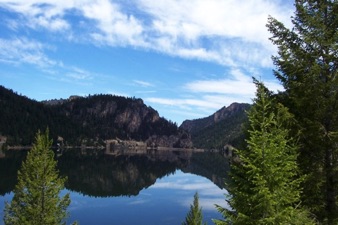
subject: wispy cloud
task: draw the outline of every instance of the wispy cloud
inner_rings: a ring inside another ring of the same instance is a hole
[[[212,102],[210,102],[206,99],[202,100],[198,99],[177,99],[161,98],[157,98],[153,97],[151,98],[146,98],[146,101],[153,103],[178,107],[185,109],[187,109],[188,106],[196,106],[205,108],[218,109],[219,109],[219,104]]]
[[[14,0],[12,1],[6,1],[4,2],[0,1],[0,6],[7,9],[11,11],[20,13],[23,17],[16,18],[21,22],[19,23],[15,23],[15,26],[26,26],[35,29],[42,28],[46,29],[50,31],[61,31],[69,29],[72,26],[63,17],[66,9],[71,8],[74,4],[70,1],[63,1],[61,0],[57,2],[53,1],[41,1],[37,0],[27,1]],[[13,26],[13,22],[8,25]]]
[[[253,84],[252,77],[248,76],[245,72],[239,69],[234,69],[229,71],[229,75],[218,79],[211,79],[195,80],[185,84],[181,90],[188,94],[187,96],[183,96],[180,98],[169,98],[151,97],[144,99],[148,102],[176,108],[184,109],[186,113],[192,113],[196,108],[207,113],[213,112],[224,106],[227,106],[234,102],[245,103],[251,103],[255,93],[256,89],[255,85]],[[275,81],[266,80],[266,81],[262,80],[269,89],[275,92],[283,90],[283,87]]]
[[[206,93],[228,94],[246,96],[252,96],[255,90],[255,88],[250,77],[243,74],[243,72],[238,69],[230,71],[228,78],[213,80],[201,80],[193,81],[185,85],[185,88],[193,92]]]
[[[68,77],[76,80],[92,80],[93,78],[93,74],[83,69],[76,67],[71,67],[69,72],[65,75]]]
[[[170,176],[164,180],[157,181],[151,188],[158,189],[171,189],[181,191],[197,191],[199,195],[199,200],[200,204],[203,208],[203,210],[215,210],[214,204],[225,205],[225,200],[223,194],[225,194],[226,190],[219,189],[217,186],[205,178],[197,176],[190,174],[182,174],[180,175],[175,175],[175,179],[170,179]],[[183,194],[179,200],[179,203],[185,206],[189,206],[193,200],[193,196],[187,196]]]
[[[175,1],[161,0],[157,1],[145,0],[138,1],[139,9],[147,13],[151,16],[151,31],[156,34],[158,38],[151,36],[150,38],[157,48],[172,54],[184,57],[208,60],[227,65],[254,64],[259,64],[262,66],[270,66],[270,58],[273,48],[268,39],[269,35],[265,26],[269,14],[273,15],[282,21],[287,21],[291,14],[292,8],[287,8],[278,1],[260,0],[238,1],[225,1],[211,0],[207,1],[201,0],[183,1],[173,0]]]
[[[154,85],[148,82],[139,80],[133,80],[133,83],[139,86],[144,87],[153,87]]]
[[[137,46],[142,45],[143,40],[142,36],[143,30],[143,26],[139,20],[132,15],[124,14],[122,10],[119,5],[108,0],[102,0],[100,1],[94,1],[87,3],[89,4],[77,5],[78,9],[82,12],[84,17],[95,21],[97,30],[90,34],[95,40],[101,43],[111,45],[133,45]]]
[[[35,29],[42,28],[54,32],[66,31],[74,36],[75,29],[79,24],[73,20],[69,19],[68,15],[74,15],[79,18],[83,27],[91,27],[91,29],[79,29],[82,31],[76,36],[83,36],[100,45],[121,46],[130,46],[148,49],[180,57],[204,60],[232,66],[253,66],[257,64],[261,66],[271,66],[270,55],[274,52],[274,48],[268,40],[269,34],[265,26],[269,13],[287,24],[293,9],[280,1],[264,0],[232,1],[204,0],[181,1],[177,0],[160,0],[156,1],[146,0],[133,1],[125,4],[120,1],[100,0],[93,1],[87,0],[80,1],[72,0],[61,0],[57,1],[45,0],[31,0],[27,1],[15,0],[9,0],[1,3],[0,7],[19,13],[23,16],[21,20],[21,26],[26,26]],[[9,26],[16,27],[13,23],[9,22]]]
[[[92,80],[95,74],[84,69],[74,66],[67,65],[60,61],[50,58],[46,52],[55,50],[53,46],[34,40],[23,37],[18,37],[10,39],[4,39],[0,38],[0,62],[17,66],[25,64],[37,67],[51,79],[66,82],[81,84],[88,84],[88,82]]]
[[[125,92],[113,91],[109,91],[106,93],[113,95],[127,97],[131,97],[130,94],[129,94]]]
[[[50,46],[41,43],[37,41],[27,39],[23,37],[24,38],[0,39],[0,61],[12,64],[28,63],[29,64],[36,65],[42,68],[46,68],[57,64],[57,62],[51,59],[45,54],[45,50],[50,48]]]

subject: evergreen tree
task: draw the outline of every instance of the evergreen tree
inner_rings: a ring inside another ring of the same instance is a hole
[[[192,205],[190,205],[190,210],[187,215],[185,219],[185,222],[182,223],[182,225],[202,225],[203,223],[203,219],[202,210],[199,205],[199,197],[197,191],[194,196],[194,200]],[[206,224],[205,222],[204,225]]]
[[[317,217],[323,224],[338,224],[337,196],[338,184],[338,87],[338,16],[338,0],[295,0],[296,11],[292,21],[294,27],[290,30],[274,18],[269,18],[267,26],[272,35],[271,40],[278,48],[278,55],[273,58],[276,67],[275,76],[284,84],[285,91],[282,100],[294,115],[299,123],[300,130],[302,134],[300,141],[302,147],[299,156],[299,161],[302,173],[308,175],[303,187],[302,201]]]
[[[270,224],[313,224],[311,220],[307,218],[307,212],[299,207],[300,199],[300,185],[302,178],[298,177],[298,166],[296,161],[297,155],[297,146],[294,139],[289,136],[288,123],[293,120],[292,116],[284,106],[275,102],[270,93],[263,84],[256,81],[257,89],[257,93],[252,107],[248,113],[249,125],[247,144],[247,150],[236,150],[239,160],[233,162],[231,166],[231,180],[228,185],[229,198],[228,202],[230,209],[223,208],[219,206],[215,206],[222,213],[224,220],[213,221],[218,225],[225,224],[265,225]]]
[[[52,140],[49,139],[48,129],[45,134],[37,133],[36,137],[36,141],[32,149],[28,152],[27,157],[18,173],[18,182],[15,188],[12,203],[6,203],[4,217],[4,221],[6,225],[55,225],[64,224],[68,214],[66,210],[70,202],[69,194],[67,194],[61,198],[59,195],[64,186],[65,178],[60,178],[56,166],[56,162],[54,159],[54,154],[51,148]]]

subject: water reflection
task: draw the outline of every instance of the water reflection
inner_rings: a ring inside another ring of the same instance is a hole
[[[87,196],[83,196],[78,193],[71,193],[72,202],[70,206],[70,210],[71,216],[70,221],[78,220],[81,225],[101,224],[102,225],[118,224],[133,225],[138,224],[143,225],[152,224],[173,225],[182,223],[186,215],[193,200],[193,194],[197,191],[200,197],[200,204],[202,208],[204,219],[209,224],[213,224],[211,219],[220,219],[221,215],[215,209],[214,204],[224,205],[224,190],[220,189],[206,178],[177,170],[175,173],[163,177],[157,180],[155,184],[146,189],[142,190],[137,196],[123,197],[100,198]]]
[[[221,188],[223,188],[225,175],[228,168],[228,164],[226,159],[218,154],[212,153],[194,153],[191,151],[153,151],[146,154],[141,154],[136,151],[130,151],[122,155],[108,155],[99,150],[87,150],[83,152],[76,150],[69,150],[59,157],[59,169],[61,174],[68,177],[68,182],[65,184],[67,189],[92,196],[100,197],[125,196],[138,195],[142,189],[147,188],[155,183],[157,179],[173,173],[178,169],[188,173],[200,175],[209,179]]]
[[[20,167],[23,160],[25,159],[27,151],[25,150],[21,150],[23,151],[6,151],[0,158],[0,195],[4,195],[10,193],[14,188],[17,182],[17,172]]]
[[[211,219],[221,217],[215,209],[214,204],[224,205],[224,180],[229,167],[228,160],[219,154],[215,153],[204,153],[188,151],[153,151],[143,152],[127,150],[122,154],[105,154],[104,150],[90,149],[83,150],[75,149],[70,149],[57,156],[60,175],[68,177],[65,192],[71,192],[71,204],[69,209],[71,214],[70,221],[78,220],[81,225],[89,224],[181,224],[192,202],[194,193],[198,191],[205,218],[211,225]],[[0,216],[3,217],[3,201],[11,199],[12,194],[8,194],[13,190],[16,183],[16,175],[22,161],[25,157],[25,152],[7,152],[5,157],[0,158],[0,195],[4,196],[0,198]]]
[[[136,150],[130,150],[122,155],[106,155],[103,150],[91,149],[82,150],[76,149],[71,149],[63,152],[58,158],[58,165],[61,175],[69,177],[65,188],[87,195],[100,197],[109,196],[124,196],[137,195],[139,191],[154,184],[157,179],[173,173],[178,169],[186,173],[190,173],[206,177],[219,187],[224,189],[224,179],[229,168],[228,160],[222,156],[216,153],[206,153],[187,151],[152,151],[145,154],[141,154]],[[16,176],[22,161],[26,155],[26,151],[8,151],[4,157],[0,158],[0,195],[4,195],[13,190],[17,181]]]

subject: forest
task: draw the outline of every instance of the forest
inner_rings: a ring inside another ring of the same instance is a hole
[[[292,19],[292,29],[287,28],[284,24],[270,16],[268,20],[267,27],[271,34],[270,40],[278,48],[278,52],[272,59],[275,66],[274,74],[286,90],[280,93],[273,93],[266,88],[262,82],[254,80],[257,90],[253,105],[248,114],[248,122],[245,148],[236,150],[240,160],[233,161],[230,175],[232,181],[228,185],[229,197],[228,202],[231,207],[226,209],[218,206],[218,210],[224,215],[224,220],[215,224],[325,224],[332,225],[338,223],[338,209],[337,205],[338,195],[338,97],[338,28],[338,1],[320,0],[309,1],[303,0],[295,0],[296,11]]]
[[[145,105],[141,99],[127,98],[118,96],[98,94],[85,97],[75,97],[68,99],[55,100],[40,102],[30,99],[0,85],[0,135],[7,136],[7,145],[30,145],[34,142],[34,137],[37,131],[49,128],[51,136],[55,142],[58,136],[62,137],[70,145],[79,145],[83,144],[92,145],[102,145],[104,140],[109,139],[118,138],[124,140],[130,139],[144,141],[152,135],[179,135],[179,130],[177,124],[159,116],[157,111]]]

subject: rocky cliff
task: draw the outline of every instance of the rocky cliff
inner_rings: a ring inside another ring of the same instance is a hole
[[[189,141],[189,136],[183,134],[186,133],[179,129],[176,124],[165,119],[159,116],[158,112],[152,108],[145,105],[142,99],[131,98],[127,98],[119,96],[105,95],[95,95],[84,98],[79,97],[70,99],[68,101],[64,101],[57,105],[51,106],[58,109],[63,114],[70,118],[71,120],[81,124],[82,129],[91,131],[89,133],[94,133],[96,138],[105,140],[114,138],[118,138],[124,140],[132,140],[143,141],[147,143],[156,135],[157,139],[151,143],[153,143],[158,146],[173,147],[171,146],[182,147],[187,147],[185,142]],[[184,142],[186,145],[179,144]],[[171,139],[167,137],[172,137]],[[180,139],[185,139],[184,141]]]
[[[172,128],[172,132],[178,129],[172,124],[171,124],[166,120],[160,117],[157,111],[145,105],[141,99],[127,98],[118,96],[106,95],[95,95],[84,98],[74,98],[55,106],[60,112],[75,121],[80,122],[83,128],[92,129],[99,133],[100,137],[106,139],[113,135],[120,136],[120,138],[129,138],[143,135],[138,133],[140,133],[144,127],[149,126],[150,129],[157,129],[153,126],[157,123],[164,123],[166,129]],[[107,132],[99,132],[104,129]],[[145,132],[149,132],[146,128]]]

